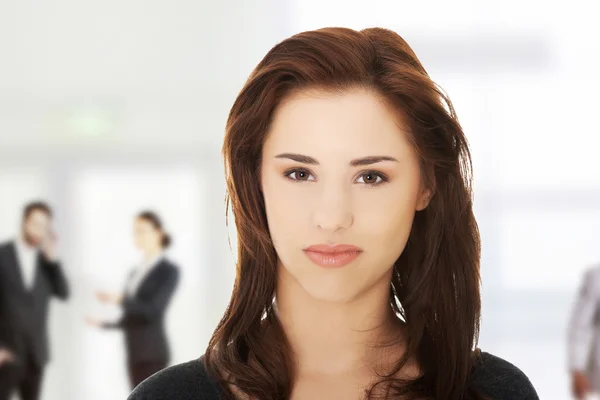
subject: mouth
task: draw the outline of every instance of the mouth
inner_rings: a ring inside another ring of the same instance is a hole
[[[353,261],[362,253],[362,249],[352,245],[338,244],[335,245],[321,244],[307,247],[303,250],[309,259],[318,266],[325,268],[337,268],[345,266]]]

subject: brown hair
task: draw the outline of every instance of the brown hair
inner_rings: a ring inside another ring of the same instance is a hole
[[[228,192],[227,204],[232,206],[239,242],[237,273],[230,303],[212,337],[205,355],[206,367],[219,380],[227,397],[234,398],[230,385],[251,399],[288,399],[294,386],[294,370],[290,347],[273,307],[276,279],[277,256],[269,234],[264,203],[258,180],[262,149],[274,111],[284,98],[294,91],[313,87],[339,92],[355,87],[368,89],[384,98],[398,113],[409,128],[410,139],[422,162],[423,176],[434,193],[428,207],[416,214],[406,248],[395,264],[390,293],[390,304],[406,322],[407,352],[389,375],[383,376],[375,386],[383,385],[387,398],[456,400],[481,398],[469,385],[470,372],[477,359],[476,347],[479,330],[480,308],[479,276],[480,238],[472,207],[470,155],[468,145],[450,100],[433,82],[408,44],[395,32],[378,28],[357,31],[343,28],[327,28],[294,35],[273,47],[252,73],[230,111],[223,148]],[[412,356],[417,359],[422,372],[419,378],[409,381],[397,380],[394,375]],[[375,397],[373,387],[367,394],[368,398]]]
[[[155,212],[151,211],[141,211],[137,216],[138,219],[144,220],[150,223],[154,228],[162,233],[161,245],[163,249],[168,248],[172,244],[172,240],[171,236],[164,231],[163,224],[159,216]]]
[[[50,207],[46,202],[42,201],[35,201],[27,204],[26,205],[23,210],[23,221],[26,221],[29,217],[34,211],[40,211],[47,215],[50,219],[52,216],[52,211]]]

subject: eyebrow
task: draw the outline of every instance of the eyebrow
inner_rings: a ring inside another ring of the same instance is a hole
[[[350,166],[356,167],[357,166],[362,166],[369,165],[385,161],[399,162],[396,158],[388,156],[368,156],[356,159],[350,161]],[[299,154],[291,153],[283,153],[276,156],[274,158],[289,159],[301,163],[306,164],[319,165],[319,162],[315,159],[309,156]]]

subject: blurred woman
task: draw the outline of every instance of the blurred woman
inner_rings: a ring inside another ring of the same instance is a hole
[[[148,377],[166,367],[169,361],[169,346],[164,326],[164,316],[179,279],[179,272],[177,267],[165,257],[164,250],[171,244],[171,238],[163,229],[162,222],[156,213],[146,211],[139,214],[135,221],[134,233],[136,246],[143,253],[143,259],[128,277],[125,289],[122,294],[112,294],[100,291],[96,295],[102,303],[121,305],[123,310],[122,318],[116,322],[101,322],[89,320],[91,324],[106,328],[122,328],[125,334],[129,375],[132,389]]]

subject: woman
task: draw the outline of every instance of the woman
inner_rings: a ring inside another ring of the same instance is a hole
[[[164,250],[171,244],[171,237],[164,232],[162,222],[155,213],[148,211],[139,214],[136,219],[134,232],[136,245],[143,254],[143,260],[137,268],[133,270],[128,279],[124,293],[116,295],[98,291],[97,296],[101,302],[121,305],[123,310],[122,318],[117,323],[94,323],[104,328],[122,328],[125,334],[130,382],[132,389],[150,376],[166,367],[169,361],[169,348],[164,326],[164,318],[167,307],[177,285],[179,276],[178,268],[164,256]]]
[[[358,31],[341,28],[329,28],[295,35],[275,46],[257,66],[236,100],[229,115],[224,146],[229,198],[237,226],[239,249],[237,275],[231,301],[202,358],[158,373],[132,393],[130,400],[187,399],[241,399],[264,400],[289,399],[538,399],[528,378],[512,364],[476,349],[480,315],[479,271],[480,239],[472,208],[469,149],[449,99],[434,84],[408,44],[394,32],[377,28]]]

